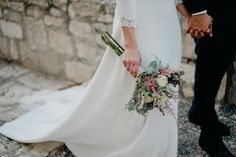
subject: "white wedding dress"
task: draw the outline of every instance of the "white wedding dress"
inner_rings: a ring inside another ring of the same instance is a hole
[[[61,91],[47,91],[36,94],[30,97],[23,98],[21,103],[32,105],[35,104],[40,106],[11,122],[4,124],[0,129],[0,133],[17,141],[28,143],[33,143],[45,141],[57,141],[64,142],[75,155],[81,157],[177,157],[177,101],[173,101],[171,108],[174,114],[168,114],[164,116],[157,108],[148,113],[146,121],[143,116],[136,113],[125,110],[125,105],[131,97],[133,93],[135,83],[135,79],[125,69],[120,59],[112,50],[108,48],[105,53],[101,62],[95,74],[87,86],[82,86],[74,87]],[[121,29],[122,25],[130,27],[135,27],[136,38],[141,55],[141,66],[146,67],[157,55],[163,63],[175,68],[179,68],[181,57],[181,32],[174,0],[117,0],[113,30],[113,37],[123,45],[123,38]]]

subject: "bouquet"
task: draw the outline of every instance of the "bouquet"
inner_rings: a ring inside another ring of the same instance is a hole
[[[157,57],[156,60],[150,62],[149,66],[139,73],[136,81],[134,92],[132,97],[126,105],[126,108],[130,111],[136,110],[140,114],[144,115],[150,110],[157,108],[165,115],[165,111],[169,106],[171,102],[170,100],[175,98],[177,91],[173,89],[182,82],[181,76],[185,73],[183,71],[170,69],[168,65],[163,66],[160,60]],[[124,48],[118,44],[118,42],[107,32],[101,35],[102,40],[111,48],[115,51],[118,56],[121,56],[124,52]]]

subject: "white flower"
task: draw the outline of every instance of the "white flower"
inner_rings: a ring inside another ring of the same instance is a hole
[[[146,96],[145,97],[145,103],[150,103],[154,101],[154,98],[148,95]]]
[[[165,96],[162,96],[160,100],[160,103],[162,107],[165,107],[167,104],[169,100],[169,97]]]
[[[162,75],[158,76],[158,78],[156,80],[157,84],[161,87],[163,87],[167,86],[168,82],[168,78],[166,76]]]

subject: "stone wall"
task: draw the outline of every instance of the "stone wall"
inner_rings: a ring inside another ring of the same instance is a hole
[[[101,0],[19,0],[0,0],[0,57],[23,64],[26,67],[73,80],[77,82],[82,82],[90,78],[93,74],[104,53],[104,46],[99,37],[102,31],[111,31],[114,9],[115,5],[114,1],[109,1],[105,2]]]
[[[115,4],[115,0],[33,0],[0,0],[0,57],[13,61],[18,62],[29,68],[66,78],[78,82],[82,82],[91,78],[97,67],[104,53],[105,48],[100,39],[100,34],[105,31],[111,32]],[[195,58],[193,51],[193,43],[185,33],[185,26],[183,32],[183,39],[185,43],[183,51],[183,57],[192,60]]]

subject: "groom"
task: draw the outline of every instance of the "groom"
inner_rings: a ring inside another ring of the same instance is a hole
[[[233,157],[233,155],[225,145],[222,139],[222,136],[230,136],[230,128],[218,120],[218,118],[215,109],[215,99],[222,79],[230,64],[232,63],[234,54],[236,53],[236,49],[234,37],[236,36],[236,23],[230,19],[235,19],[236,13],[232,7],[233,6],[233,0],[230,0],[226,2],[214,0],[183,0],[183,3],[192,15],[189,21],[189,29],[188,31],[195,40],[196,44],[195,51],[197,56],[196,63],[194,93],[194,99],[189,112],[189,118],[190,122],[201,126],[201,132],[199,142],[200,147],[208,153],[212,157]]]

